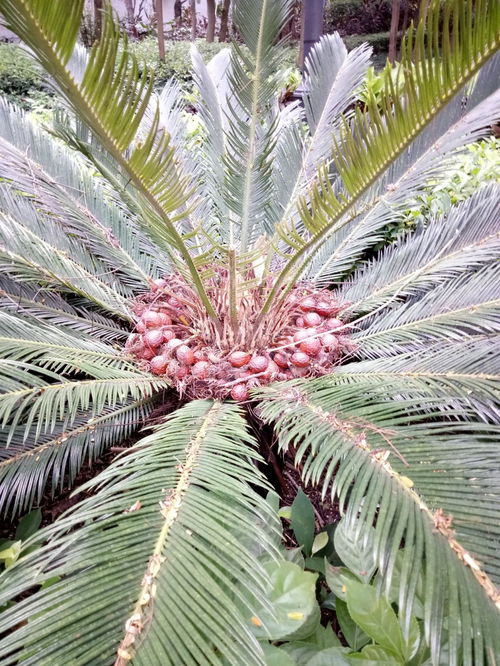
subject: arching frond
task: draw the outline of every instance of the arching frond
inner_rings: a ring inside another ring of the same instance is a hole
[[[348,312],[368,312],[394,299],[399,300],[411,294],[422,293],[455,276],[473,271],[494,260],[500,255],[500,230],[498,226],[498,211],[500,207],[500,184],[492,184],[481,189],[468,200],[453,208],[446,218],[435,219],[422,232],[407,236],[385,250],[375,259],[358,269],[349,282],[339,290],[339,299],[349,303]]]
[[[52,219],[38,211],[27,201],[20,198],[14,199],[0,187],[0,205],[3,200],[9,200],[8,209],[17,211],[15,217],[0,211],[0,266],[5,273],[19,280],[38,284],[43,287],[58,287],[60,291],[66,291],[84,297],[89,304],[103,309],[126,320],[131,320],[131,315],[127,301],[120,293],[117,280],[107,266],[90,254],[78,240],[62,233]],[[110,280],[102,278],[111,276]]]
[[[93,417],[92,410],[80,413],[71,427],[65,428],[59,423],[53,433],[36,435],[35,426],[26,434],[24,426],[19,426],[15,429],[9,442],[0,441],[0,512],[5,515],[17,516],[26,513],[34,506],[40,504],[45,493],[49,491],[52,497],[66,486],[72,486],[81,467],[86,463],[91,463],[103,453],[112,444],[125,441],[145,421],[154,403],[153,398],[145,398],[102,409]],[[7,429],[3,433],[5,438],[11,431]]]
[[[83,3],[79,2],[70,6],[64,1],[56,0],[48,12],[46,0],[1,0],[0,7],[5,23],[28,45],[54,80],[69,105],[99,140],[104,148],[128,178],[140,201],[144,230],[174,258],[181,257],[210,316],[217,320],[215,312],[206,294],[198,271],[185,243],[174,222],[176,213],[186,204],[189,196],[189,185],[177,169],[174,152],[167,133],[159,130],[159,114],[158,110],[147,136],[128,151],[137,133],[149,104],[153,85],[153,74],[147,70],[141,76],[135,59],[126,48],[119,50],[121,34],[109,11],[103,13],[102,39],[93,46],[82,79],[76,81],[67,62],[75,46]],[[55,11],[58,15],[57,22],[49,24]]]
[[[442,25],[439,21],[440,3],[433,3],[429,9],[426,24],[420,22],[414,42],[412,30],[402,42],[402,63],[406,76],[401,84],[402,95],[396,95],[391,79],[387,76],[387,84],[381,112],[377,100],[370,99],[365,110],[357,109],[353,123],[345,122],[341,137],[336,141],[332,158],[338,177],[332,184],[326,170],[321,176],[321,182],[315,186],[309,200],[305,201],[301,208],[301,222],[307,233],[288,222],[278,227],[277,232],[280,238],[293,248],[292,256],[279,275],[276,287],[264,309],[266,313],[281,286],[288,281],[293,283],[302,272],[314,253],[332,232],[343,226],[363,212],[359,208],[367,205],[374,186],[424,129],[459,92],[475,72],[494,55],[499,46],[498,22],[500,9],[496,3],[476,4],[471,0],[448,4],[446,19]]]
[[[500,593],[493,583],[500,580],[499,546],[500,531],[494,521],[500,502],[499,476],[493,471],[498,467],[498,427],[470,421],[462,423],[442,417],[442,391],[434,383],[403,376],[374,378],[366,367],[364,373],[331,375],[315,380],[275,385],[261,391],[261,414],[266,421],[274,421],[281,449],[295,448],[295,460],[305,480],[322,485],[323,492],[339,498],[348,533],[359,539],[375,525],[374,554],[388,590],[393,575],[396,556],[403,546],[403,562],[398,586],[400,614],[405,618],[407,633],[418,580],[423,577],[425,594],[425,633],[435,663],[439,663],[442,637],[445,631],[449,652],[446,663],[490,664],[500,648],[497,628]],[[434,418],[428,414],[434,405]]]
[[[367,249],[383,239],[384,230],[389,223],[399,221],[402,211],[407,207],[408,201],[431,177],[435,183],[447,177],[449,165],[455,161],[466,145],[485,137],[489,124],[497,119],[500,100],[495,72],[500,64],[500,56],[496,55],[481,71],[473,93],[467,88],[455,97],[422,132],[374,185],[354,212],[341,221],[314,255],[307,270],[308,276],[320,284],[329,284],[342,278]]]
[[[267,574],[251,552],[255,547],[275,558],[270,532],[259,527],[262,518],[272,525],[275,519],[268,504],[254,489],[264,484],[255,466],[254,442],[249,436],[238,407],[195,400],[172,415],[149,436],[140,441],[138,450],[114,463],[91,484],[98,492],[39,534],[39,543],[48,542],[2,574],[0,602],[57,575],[62,579],[42,589],[0,615],[0,632],[4,633],[1,665],[55,663],[91,664],[124,663],[176,665],[183,663],[264,665],[263,653],[240,609],[251,610],[265,601],[263,594]],[[82,619],[92,631],[91,644],[87,632],[74,632]],[[32,618],[28,625],[19,624],[19,616]]]
[[[27,283],[19,283],[6,276],[1,276],[0,281],[0,308],[5,312],[19,316],[29,320],[33,323],[43,321],[63,329],[68,328],[88,334],[105,342],[111,343],[119,341],[123,343],[129,332],[118,325],[114,320],[104,316],[101,312],[91,311],[70,304],[58,293]]]
[[[375,313],[361,324],[362,330],[354,333],[353,338],[359,345],[356,355],[365,358],[390,355],[419,348],[423,350],[427,344],[439,340],[460,340],[478,334],[499,332],[500,323],[500,288],[496,264],[494,263],[471,275],[467,274],[446,281],[425,293],[421,298],[415,297],[401,304],[392,303],[386,308]]]
[[[279,35],[287,20],[292,8],[292,0],[258,0],[250,3],[243,0],[236,0],[233,11],[233,19],[250,52],[249,57],[240,49],[233,50],[229,78],[231,95],[227,100],[227,112],[230,119],[227,130],[226,172],[225,187],[227,203],[236,227],[231,235],[233,244],[237,236],[243,253],[249,249],[249,243],[254,240],[254,230],[266,229],[266,207],[271,198],[271,169],[270,158],[276,124],[263,123],[263,116],[270,108],[277,90],[276,73],[280,51],[276,45]]]
[[[29,196],[36,206],[51,216],[54,226],[58,226],[59,232],[76,238],[106,265],[111,274],[119,277],[120,282],[136,289],[147,287],[148,281],[159,274],[158,249],[147,248],[148,239],[137,227],[136,223],[113,198],[113,194],[75,152],[71,151],[32,121],[20,110],[0,99],[0,176],[13,185],[14,191],[22,191],[24,197]],[[163,259],[163,270],[168,261],[165,255]],[[15,216],[15,210],[3,209]],[[3,204],[8,204],[9,200],[4,199]]]

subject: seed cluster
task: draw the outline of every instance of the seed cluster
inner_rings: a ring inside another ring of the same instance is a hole
[[[347,334],[349,329],[340,317],[343,307],[337,303],[332,292],[302,285],[295,288],[287,296],[280,310],[279,327],[266,341],[260,337],[256,343],[236,344],[230,340],[225,344],[214,345],[214,341],[204,332],[204,321],[197,318],[191,292],[189,301],[178,284],[172,285],[168,278],[156,280],[151,290],[139,298],[133,307],[137,318],[135,329],[126,342],[126,352],[136,360],[142,368],[156,375],[167,377],[179,391],[193,398],[224,398],[229,396],[238,401],[249,399],[249,389],[275,381],[282,381],[297,377],[316,376],[331,372],[342,356],[355,348]]]

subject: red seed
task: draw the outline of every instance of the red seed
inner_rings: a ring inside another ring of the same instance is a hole
[[[303,352],[309,356],[316,356],[320,352],[321,348],[321,341],[317,338],[313,338],[309,340],[305,340],[299,345],[299,349]]]
[[[274,360],[269,360],[267,369],[266,369],[264,377],[269,378],[273,378],[277,376],[279,374],[280,370],[279,366],[277,364]]]
[[[308,354],[299,351],[293,354],[291,358],[292,364],[300,368],[305,367],[309,365],[311,359]]]
[[[286,354],[278,352],[277,351],[274,355],[273,359],[276,364],[281,368],[288,368],[288,358]]]
[[[145,333],[144,338],[145,343],[150,347],[155,348],[161,345],[163,341],[163,331],[154,329],[156,330],[151,330]]]
[[[194,351],[194,357],[196,361],[207,361],[207,356],[206,351],[202,350],[198,350]]]
[[[250,361],[251,357],[247,352],[241,351],[236,351],[231,353],[228,359],[233,367],[241,367],[246,364]]]
[[[138,353],[138,357],[147,360],[151,360],[155,355],[155,353],[153,349],[147,347],[143,347],[141,351]]]
[[[299,378],[307,376],[309,372],[309,368],[305,367],[293,367],[290,372],[292,377],[297,378]]]
[[[242,384],[236,384],[231,390],[230,394],[233,399],[237,401],[242,401],[248,399],[248,391],[246,385],[241,383]]]
[[[330,330],[338,328],[344,325],[342,321],[340,319],[334,318],[330,318],[325,321],[325,326],[327,330]]]
[[[316,333],[316,330],[313,328],[308,330],[302,329],[296,332],[294,336],[293,337],[294,342],[298,343],[302,341],[303,339],[308,338]]]
[[[313,327],[317,326],[321,324],[323,320],[321,316],[315,312],[308,312],[304,317],[304,325],[307,327]]]
[[[149,328],[154,328],[159,327],[163,325],[163,320],[164,314],[150,310],[148,310],[143,314],[142,319],[145,325]]]
[[[136,323],[135,327],[137,332],[140,333],[144,333],[146,330],[146,326],[144,322],[140,320]]]
[[[257,373],[263,372],[267,369],[269,362],[268,358],[262,355],[254,355],[250,361],[249,365],[249,369],[254,372]]]
[[[173,339],[175,338],[175,334],[172,329],[167,328],[163,328],[165,329],[162,329],[163,340],[164,342],[168,342]]]
[[[304,317],[297,317],[295,321],[295,325],[299,328],[304,328],[305,324]]]
[[[337,336],[331,333],[326,333],[321,337],[321,341],[324,347],[331,350],[336,350],[339,346],[339,341]]]
[[[168,326],[172,325],[172,321],[171,317],[163,312],[160,312],[158,313],[162,321],[162,326]]]
[[[313,311],[314,310],[316,306],[315,299],[312,297],[305,297],[300,303],[300,309],[305,312]]]
[[[326,317],[330,316],[337,308],[332,304],[327,301],[319,301],[316,306],[315,311],[319,314]]]
[[[193,376],[199,379],[206,379],[209,375],[210,364],[206,361],[197,361],[192,367],[191,372]]]
[[[189,373],[189,367],[185,365],[180,365],[178,369],[175,374],[176,379],[182,379],[186,377]]]
[[[174,337],[175,338],[170,339],[166,344],[166,349],[170,351],[171,351],[175,349],[182,344],[182,340],[179,339]]]
[[[156,356],[151,359],[150,368],[151,372],[157,375],[165,374],[169,363],[169,358],[163,355],[159,355],[161,356]]]
[[[195,361],[194,354],[192,350],[189,346],[185,345],[180,345],[176,350],[176,356],[179,361],[184,364],[188,365],[192,365]]]
[[[169,361],[167,369],[167,374],[170,376],[176,376],[180,366],[178,362],[174,359],[173,359]]]

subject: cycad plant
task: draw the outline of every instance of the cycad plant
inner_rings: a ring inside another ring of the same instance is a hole
[[[26,554],[2,575],[0,603],[17,602],[0,614],[0,665],[265,664],[264,651],[255,636],[255,608],[266,606],[266,563],[285,557],[276,544],[276,520],[265,497],[269,489],[257,443],[259,424],[271,424],[280,450],[292,456],[305,484],[320,485],[325,497],[340,502],[345,537],[359,543],[370,532],[384,590],[397,587],[399,616],[408,637],[418,584],[424,593],[423,628],[433,664],[497,664],[499,656],[499,483],[498,328],[500,308],[498,186],[487,185],[449,214],[376,254],[373,248],[429,176],[438,182],[462,146],[486,134],[500,107],[497,89],[500,6],[496,0],[452,0],[431,3],[425,22],[411,28],[402,44],[401,81],[387,75],[383,94],[359,101],[359,89],[370,63],[370,50],[363,46],[348,53],[338,35],[323,36],[308,58],[303,104],[279,105],[279,35],[293,4],[291,0],[238,0],[233,17],[246,48],[236,44],[206,65],[193,48],[195,135],[185,132],[185,110],[178,85],[172,80],[157,94],[151,71],[141,73],[108,9],[104,13],[102,39],[87,54],[77,43],[84,0],[0,0],[2,18],[45,68],[62,100],[50,134],[4,103],[0,130],[1,394],[0,505],[6,516],[22,514],[74,480],[82,464],[138,432],[132,449],[84,487],[90,496],[22,545]]]

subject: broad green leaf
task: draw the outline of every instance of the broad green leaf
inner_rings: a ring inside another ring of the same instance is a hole
[[[370,637],[354,622],[349,613],[346,603],[340,599],[337,599],[335,605],[336,616],[343,634],[347,642],[352,649],[356,651],[360,650],[365,645],[370,641]]]
[[[41,524],[42,518],[41,510],[38,507],[22,517],[19,521],[15,534],[15,538],[22,541],[26,540],[38,530]]]
[[[398,657],[404,658],[405,650],[405,644],[402,631],[397,617],[388,600],[383,596],[378,596],[374,587],[367,584],[352,581],[347,584],[346,598],[348,610],[351,617],[374,641]]]
[[[289,520],[291,519],[292,511],[292,507],[290,506],[282,506],[278,511],[278,516],[283,519]]]
[[[399,659],[389,652],[377,645],[371,645],[369,646],[365,646],[360,653],[347,655],[348,663],[358,666],[388,666],[401,665],[405,664],[405,660]]]
[[[376,569],[376,564],[374,556],[373,539],[374,533],[374,529],[364,530],[358,537],[353,529],[347,531],[348,524],[346,520],[341,520],[338,525],[334,535],[334,544],[335,550],[343,562],[357,577],[365,582],[369,582],[373,575]]]
[[[304,551],[305,555],[310,555],[314,539],[315,523],[314,510],[311,502],[301,488],[300,488],[291,506],[291,526],[297,541]]]
[[[265,643],[261,643],[264,654],[265,662],[266,666],[296,666],[295,660],[282,649],[267,642]]]
[[[302,570],[299,566],[291,562],[268,562],[264,567],[269,577],[269,586],[267,596],[268,604],[255,609],[253,613],[248,619],[254,634],[258,638],[273,640],[283,640],[288,637],[293,637],[299,640],[311,634],[316,628],[319,623],[319,610],[315,593],[317,574],[310,573]]]
[[[329,536],[327,532],[319,532],[315,537],[312,546],[311,552],[314,554],[323,549],[327,545],[329,540]]]
[[[347,658],[349,652],[349,648],[336,647],[332,647],[317,653],[314,657],[309,660],[305,666],[349,666],[349,662]]]
[[[350,570],[345,567],[335,567],[331,565],[325,560],[325,576],[327,584],[335,595],[335,596],[344,601],[346,601],[347,584],[350,582],[356,582],[359,580]]]
[[[0,553],[0,561],[4,562],[6,568],[12,566],[17,560],[21,551],[22,541],[12,541],[6,548],[4,543],[4,549]]]

